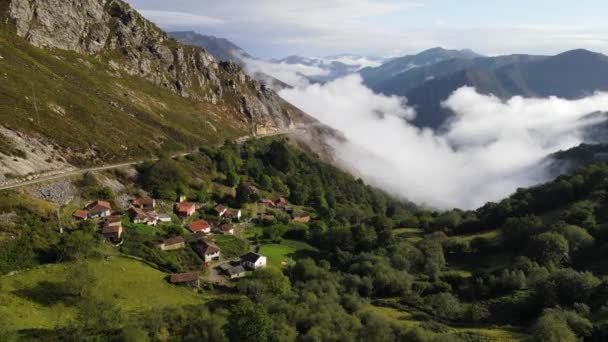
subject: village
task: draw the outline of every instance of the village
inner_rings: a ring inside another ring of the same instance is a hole
[[[225,254],[216,241],[218,237],[242,235],[244,231],[256,224],[272,222],[275,218],[273,214],[278,210],[289,216],[294,223],[309,223],[311,216],[296,214],[285,197],[279,197],[275,199],[261,198],[256,202],[257,212],[254,216],[243,216],[243,210],[230,208],[225,204],[215,202],[213,206],[190,201],[184,196],[179,196],[172,207],[172,212],[160,212],[156,199],[149,197],[130,199],[126,210],[117,207],[111,201],[97,200],[73,212],[72,219],[77,222],[89,221],[94,223],[100,236],[108,243],[114,246],[121,246],[125,241],[125,223],[154,228],[169,224],[178,225],[183,228],[183,233],[158,241],[156,248],[163,253],[173,253],[177,251],[192,250],[200,260],[203,267],[176,273],[168,273],[167,280],[171,284],[199,289],[204,283],[219,285],[245,277],[250,273],[268,267],[268,258],[257,251],[251,250],[237,257]],[[259,191],[254,185],[245,185],[246,191],[259,197]],[[287,265],[285,260],[282,265]]]

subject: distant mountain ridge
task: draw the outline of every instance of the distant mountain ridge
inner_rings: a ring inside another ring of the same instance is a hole
[[[439,128],[452,113],[441,106],[441,102],[448,98],[455,90],[464,86],[475,87],[481,94],[492,94],[504,100],[514,96],[535,97],[555,96],[568,99],[575,99],[589,95],[597,91],[608,91],[608,57],[603,55],[585,50],[571,50],[553,57],[533,56],[520,56],[505,62],[503,57],[497,57],[478,60],[470,66],[449,75],[430,80],[420,85],[408,90],[405,83],[402,91],[396,86],[387,94],[407,96],[409,104],[416,107],[417,115],[413,123],[420,127]]]
[[[172,37],[181,42],[188,45],[203,47],[218,60],[227,61],[233,61],[240,62],[244,58],[254,58],[243,49],[227,39],[213,36],[200,34],[193,31],[183,31],[179,32],[169,32],[168,34]]]
[[[363,78],[366,85],[371,88],[374,89],[384,82],[390,82],[391,79],[415,68],[432,65],[448,60],[456,59],[469,60],[483,56],[468,49],[464,50],[450,50],[436,47],[414,55],[409,55],[393,59],[388,62],[377,67],[368,67],[361,70],[360,73]]]

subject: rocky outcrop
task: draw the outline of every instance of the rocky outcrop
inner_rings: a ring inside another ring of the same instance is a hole
[[[10,0],[8,15],[17,34],[38,47],[73,51],[83,54],[94,54],[106,61],[115,71],[142,78],[187,98],[214,104],[222,103],[242,115],[242,119],[251,127],[273,127],[283,130],[298,124],[316,121],[281,99],[274,92],[247,76],[238,64],[230,62],[218,62],[202,48],[184,45],[174,40],[121,0]]]

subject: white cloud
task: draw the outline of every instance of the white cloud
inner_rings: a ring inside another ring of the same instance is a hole
[[[333,143],[339,158],[354,172],[373,184],[393,193],[421,203],[443,208],[475,208],[486,202],[503,198],[519,187],[532,185],[547,180],[548,175],[544,171],[543,160],[550,153],[575,146],[582,142],[581,128],[596,122],[586,116],[590,113],[608,109],[608,93],[597,94],[584,99],[572,101],[554,98],[536,99],[513,98],[505,102],[491,96],[480,95],[473,88],[460,88],[443,104],[457,113],[444,133],[421,130],[407,123],[403,118],[413,118],[413,109],[404,106],[404,99],[377,95],[362,85],[360,76],[354,75],[323,85],[313,85],[280,91],[281,96],[326,124],[343,132],[350,143]]]
[[[248,74],[253,75],[257,73],[263,73],[271,76],[291,86],[296,86],[300,87],[308,85],[309,83],[308,77],[325,76],[329,74],[329,71],[315,66],[310,66],[299,64],[276,63],[257,59],[245,58],[240,58],[245,64],[245,69]]]
[[[201,25],[206,26],[211,26],[225,24],[224,20],[206,16],[181,12],[165,11],[147,10],[141,10],[141,14],[148,19],[159,24],[169,26],[197,26]]]
[[[339,62],[349,66],[353,66],[358,70],[362,69],[366,67],[378,67],[383,63],[384,59],[372,59],[368,57],[364,56],[344,55],[339,56],[334,56],[322,58],[326,63]]]
[[[522,25],[499,18],[496,24],[480,19],[470,23],[444,16],[451,13],[443,13],[449,6],[437,9],[437,15],[443,16],[420,23],[416,16],[432,11],[431,5],[424,6],[421,1],[375,0],[284,0],[258,0],[254,1],[232,0],[217,1],[213,0],[129,0],[133,5],[144,12],[151,19],[166,29],[191,29],[232,39],[257,55],[262,56],[295,54],[306,55],[323,55],[339,53],[346,51],[366,55],[401,55],[423,50],[433,46],[442,46],[448,48],[470,48],[486,54],[490,52],[504,54],[517,53],[552,54],[575,48],[583,48],[608,53],[608,26],[597,20],[589,21],[587,26],[582,15],[556,25],[547,25],[547,13],[537,13],[537,25]],[[219,20],[230,24],[213,27],[208,25]]]

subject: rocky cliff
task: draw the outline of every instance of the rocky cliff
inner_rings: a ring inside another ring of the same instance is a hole
[[[300,122],[310,122],[314,121],[281,99],[272,91],[248,77],[237,64],[229,62],[219,62],[203,49],[178,43],[124,2],[119,0],[7,0],[8,4],[7,19],[18,35],[37,47],[74,51],[81,54],[94,55],[107,62],[116,72],[141,77],[183,97],[216,105],[220,103],[239,112],[250,127],[252,132],[280,130],[292,127]]]

